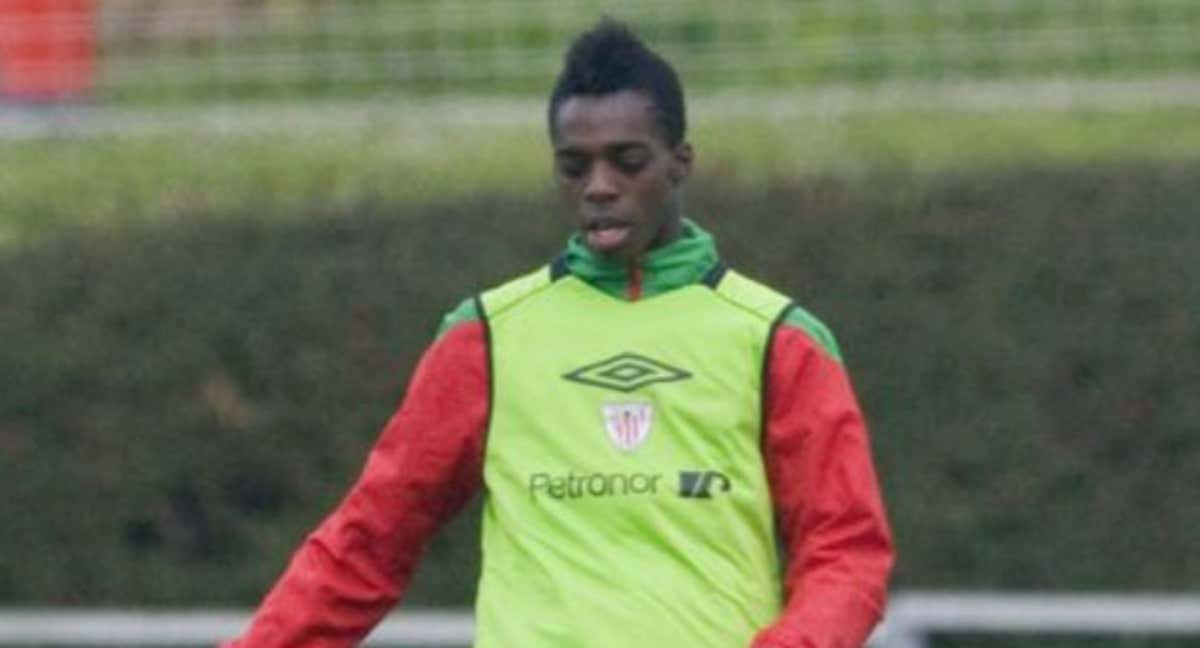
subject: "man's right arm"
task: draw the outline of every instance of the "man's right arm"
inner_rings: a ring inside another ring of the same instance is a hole
[[[478,318],[455,319],[451,317],[418,365],[401,406],[387,424],[368,459],[362,475],[336,510],[308,537],[260,607],[243,637],[227,644],[223,648],[315,647],[328,648],[356,645],[403,595],[421,552],[437,528],[463,506],[478,491],[481,481],[483,443],[489,403],[486,327]]]

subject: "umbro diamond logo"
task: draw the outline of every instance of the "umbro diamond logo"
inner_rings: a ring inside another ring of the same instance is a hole
[[[686,371],[635,353],[622,353],[599,362],[584,366],[563,375],[564,379],[584,384],[627,393],[651,384],[679,381],[691,378],[692,374]]]

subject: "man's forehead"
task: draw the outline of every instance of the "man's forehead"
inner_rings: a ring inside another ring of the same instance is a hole
[[[555,128],[558,140],[596,139],[605,140],[642,141],[661,136],[657,127],[654,102],[641,92],[626,90],[610,94],[598,95],[573,95],[562,102],[557,109]]]

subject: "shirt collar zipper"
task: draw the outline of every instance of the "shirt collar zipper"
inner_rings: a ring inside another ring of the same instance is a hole
[[[628,297],[631,302],[636,302],[642,297],[643,289],[643,271],[642,267],[636,263],[631,264],[629,272]]]

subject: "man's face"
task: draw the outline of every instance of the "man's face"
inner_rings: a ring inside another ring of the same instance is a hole
[[[653,103],[646,95],[630,90],[601,96],[577,95],[568,98],[559,105],[555,116],[553,138],[557,182],[565,200],[576,213],[585,244],[595,252],[623,261],[635,261],[649,249],[669,241],[678,235],[680,228],[680,185],[690,172],[692,153],[686,142],[671,148],[655,123]]]

